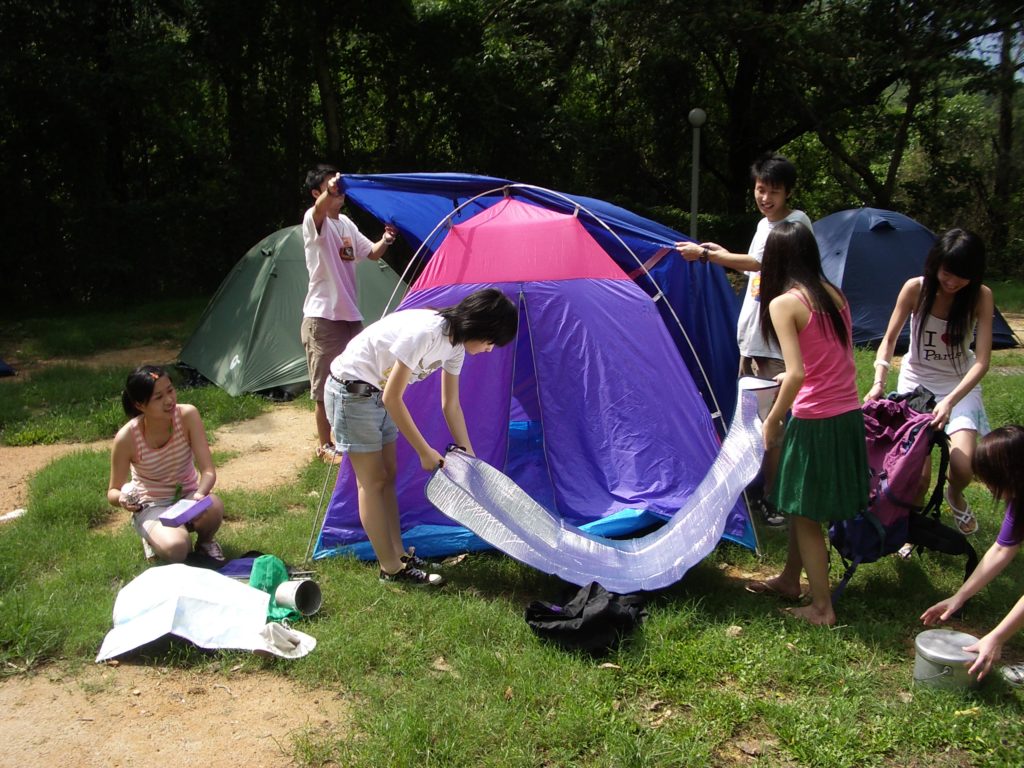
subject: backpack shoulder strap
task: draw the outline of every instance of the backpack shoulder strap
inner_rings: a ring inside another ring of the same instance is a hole
[[[833,606],[839,600],[858,567],[866,557],[862,551],[848,563],[843,559],[843,563],[847,566],[842,578],[833,591],[831,599]],[[880,520],[866,508],[861,514],[865,521],[871,524],[877,535],[879,544],[879,557],[883,556],[886,537],[885,530]]]
[[[937,519],[944,496],[950,455],[950,438],[943,430],[932,430],[931,443],[939,447],[940,459],[938,479],[932,492],[922,511],[922,514],[930,514]]]

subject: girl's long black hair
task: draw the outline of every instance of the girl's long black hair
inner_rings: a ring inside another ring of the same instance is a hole
[[[816,311],[825,313],[829,318],[833,335],[844,347],[850,344],[849,333],[841,311],[826,286],[831,285],[822,272],[819,249],[813,234],[806,226],[797,222],[784,221],[773,228],[766,241],[760,274],[760,316],[762,337],[768,342],[778,343],[778,335],[770,319],[769,305],[773,299],[792,288],[800,286],[809,296],[812,308]]]
[[[518,307],[502,292],[494,287],[477,291],[467,296],[455,306],[437,310],[438,314],[447,319],[447,332],[452,344],[462,344],[468,341],[482,341],[491,342],[497,347],[505,346],[515,337],[518,327]]]
[[[143,365],[134,370],[127,378],[125,388],[122,392],[122,406],[127,416],[134,417],[141,413],[135,405],[148,403],[152,396],[156,381],[167,375],[166,371],[161,367],[149,365]]]
[[[912,342],[920,350],[923,335],[920,331],[933,306],[939,288],[938,273],[940,268],[971,282],[955,294],[946,324],[947,343],[950,349],[962,349],[971,341],[965,337],[972,328],[986,265],[985,247],[980,238],[970,231],[958,227],[946,232],[935,242],[926,259],[920,296],[914,311],[918,321],[918,334]]]
[[[987,486],[996,498],[1014,506],[1016,520],[1012,533],[1015,539],[1024,538],[1024,489],[1024,427],[1017,425],[1008,425],[996,429],[985,435],[979,442],[973,460],[973,469],[975,476]]]

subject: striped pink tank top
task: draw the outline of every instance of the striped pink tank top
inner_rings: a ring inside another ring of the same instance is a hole
[[[142,429],[142,414],[130,421],[130,430],[135,448],[134,460],[130,464],[132,483],[139,492],[141,502],[159,502],[171,500],[177,495],[191,495],[198,489],[199,474],[195,466],[191,447],[186,438],[181,421],[180,406],[176,406],[172,415],[172,433],[170,439],[161,448],[152,448],[146,442]]]

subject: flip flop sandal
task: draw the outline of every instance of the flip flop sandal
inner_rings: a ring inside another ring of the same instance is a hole
[[[1004,680],[1010,685],[1014,687],[1024,687],[1024,663],[1019,664],[1001,666],[1000,673]]]
[[[949,506],[959,530],[965,535],[972,535],[978,531],[978,522],[965,498],[965,506],[962,508],[957,508],[953,503],[950,497],[948,487],[944,493],[945,499]]]
[[[796,596],[782,592],[769,584],[768,582],[760,580],[754,580],[746,583],[744,587],[746,591],[752,594],[774,596],[786,600],[794,602],[798,602],[803,598],[802,594]]]

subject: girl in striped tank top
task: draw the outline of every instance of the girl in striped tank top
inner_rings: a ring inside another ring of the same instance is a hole
[[[164,370],[154,366],[142,366],[129,375],[122,396],[122,406],[130,419],[115,436],[111,457],[111,471],[107,496],[109,504],[131,511],[133,526],[142,539],[147,558],[157,557],[167,562],[183,562],[192,550],[190,531],[197,532],[196,551],[215,560],[224,561],[222,550],[214,537],[223,519],[223,502],[211,492],[216,480],[216,474],[199,411],[191,405],[177,403],[175,388]],[[211,497],[212,505],[184,527],[168,527],[159,522],[159,515],[178,500],[185,498],[199,500]]]
[[[835,624],[828,574],[828,557],[822,522],[852,518],[867,507],[869,478],[863,418],[856,386],[849,305],[841,291],[823,277],[816,239],[803,224],[781,223],[768,237],[761,269],[761,327],[766,339],[777,340],[786,361],[778,396],[763,425],[765,447],[781,445],[778,477],[771,497],[777,509],[789,518],[789,541],[786,565],[776,578],[748,583],[747,590],[795,599],[801,598],[801,570],[806,571],[810,590],[811,604],[790,609],[792,615],[817,625]],[[792,416],[787,425],[783,419],[791,408]]]

